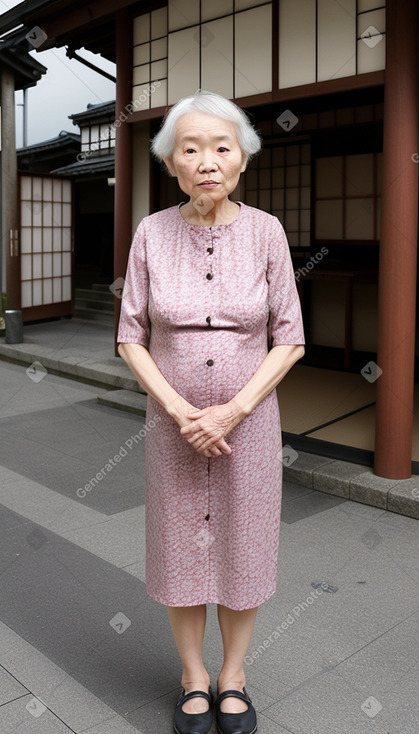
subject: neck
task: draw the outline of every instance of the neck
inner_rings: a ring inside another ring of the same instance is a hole
[[[220,201],[216,201],[210,210],[205,213],[205,198],[203,198],[203,204],[201,210],[198,203],[194,203],[190,200],[184,205],[180,209],[181,214],[188,223],[204,226],[211,226],[219,224],[226,224],[234,220],[237,216],[240,208],[239,205],[231,201],[227,197]]]

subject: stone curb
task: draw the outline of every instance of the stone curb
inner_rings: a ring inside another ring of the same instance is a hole
[[[290,467],[284,465],[283,476],[286,481],[320,491],[396,513],[419,519],[419,475],[414,475],[407,479],[400,480],[383,478],[374,474],[372,468],[348,462],[335,460],[300,451]]]
[[[348,462],[334,460],[321,456],[300,451],[297,458],[288,466],[284,465],[284,480],[347,499],[419,519],[419,475],[413,475],[410,479],[394,480],[376,476],[371,468]],[[145,416],[146,404],[146,395],[142,392],[137,380],[132,376],[128,368],[115,357],[103,362],[97,362],[62,351],[27,343],[12,345],[0,341],[0,359],[23,365],[39,361],[48,372],[97,386],[117,388],[98,397],[98,402],[103,405],[139,415]]]
[[[104,362],[98,362],[92,359],[87,359],[83,356],[78,357],[73,353],[63,350],[55,350],[33,344],[22,344],[10,345],[0,341],[0,360],[23,365],[30,365],[35,361],[40,362],[47,372],[97,386],[121,388],[135,392],[142,392],[137,381],[132,375],[128,367],[116,357],[110,358]]]

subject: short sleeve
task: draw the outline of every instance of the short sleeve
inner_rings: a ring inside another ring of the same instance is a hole
[[[117,343],[138,343],[148,348],[150,336],[150,323],[148,314],[149,280],[146,257],[146,236],[143,220],[139,225],[134,236],[130,250],[123,293],[117,339]]]
[[[280,222],[275,217],[271,232],[269,244],[268,266],[267,270],[269,315],[268,324],[268,349],[278,345],[305,345],[305,340],[300,301],[296,285],[292,261],[288,243],[284,230]]]

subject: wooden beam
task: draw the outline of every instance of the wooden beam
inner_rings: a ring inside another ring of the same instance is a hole
[[[115,154],[115,192],[114,257],[114,280],[125,277],[128,257],[132,239],[132,127],[124,120],[116,129]],[[116,96],[116,120],[132,100],[132,19],[127,8],[126,9],[118,11],[116,19],[116,47],[117,69]],[[115,296],[114,302],[115,308],[115,356],[119,356],[116,349],[116,340],[120,314],[121,300]]]
[[[382,373],[377,380],[376,436],[374,470],[377,475],[393,479],[403,479],[411,476],[415,341],[416,277],[417,268],[419,136],[418,130],[419,108],[419,48],[417,40],[417,29],[419,25],[419,6],[416,0],[388,0],[386,10],[386,78],[384,96],[383,183],[380,250],[379,259],[378,335],[377,364]]]

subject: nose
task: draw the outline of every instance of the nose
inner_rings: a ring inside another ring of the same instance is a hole
[[[203,150],[201,156],[201,161],[199,167],[200,172],[205,172],[214,171],[218,169],[216,162],[214,161],[214,157],[211,151]]]

